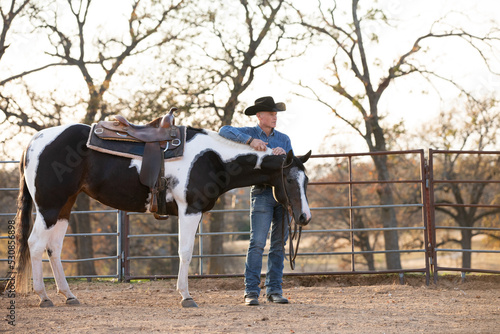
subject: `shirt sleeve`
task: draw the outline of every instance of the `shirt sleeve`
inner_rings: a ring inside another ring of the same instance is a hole
[[[287,153],[291,150],[293,154],[293,149],[292,147],[290,138],[287,135],[286,138],[286,143],[284,148]]]
[[[223,126],[219,131],[219,135],[220,135],[225,138],[233,141],[245,144],[250,140],[251,136],[248,132],[249,132],[248,128],[238,128],[230,126]]]

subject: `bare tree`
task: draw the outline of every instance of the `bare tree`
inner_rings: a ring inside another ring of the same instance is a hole
[[[459,206],[437,206],[436,211],[441,212],[459,227],[464,227],[460,231],[460,238],[448,237],[438,242],[438,247],[447,243],[455,243],[460,245],[462,249],[472,249],[472,237],[479,235],[492,235],[486,230],[474,230],[469,228],[485,223],[488,218],[497,216],[500,212],[499,208],[482,208],[477,205],[498,205],[497,195],[498,187],[494,184],[489,184],[485,182],[476,182],[467,184],[453,183],[454,180],[492,181],[499,173],[500,155],[476,155],[451,153],[439,155],[435,160],[434,177],[443,180],[452,181],[448,183],[439,183],[434,187],[436,203],[447,204],[459,204]],[[469,100],[464,109],[452,109],[440,114],[436,122],[430,122],[422,132],[433,135],[422,138],[425,144],[438,149],[458,151],[466,150],[483,151],[498,148],[497,141],[500,135],[500,110],[496,99],[486,98],[479,105],[477,100]],[[462,259],[462,267],[471,268],[472,254],[468,252],[463,252]],[[438,225],[444,225],[441,220]]]
[[[442,31],[436,31],[437,23],[431,27],[430,32],[416,38],[406,52],[396,58],[381,77],[375,80],[375,74],[379,70],[376,63],[370,64],[370,47],[372,43],[377,43],[380,37],[371,33],[364,27],[370,22],[380,22],[380,24],[388,24],[389,20],[383,10],[376,8],[376,4],[367,4],[368,8],[361,6],[359,0],[352,0],[350,11],[351,18],[346,20],[346,16],[337,6],[337,2],[333,0],[331,7],[324,6],[320,0],[312,19],[297,9],[300,18],[300,24],[331,44],[334,48],[328,79],[321,81],[331,91],[349,103],[351,107],[343,110],[337,109],[328,97],[307,86],[310,96],[326,106],[341,120],[349,126],[365,140],[370,152],[386,151],[388,147],[386,139],[390,128],[384,127],[378,106],[381,98],[391,83],[400,78],[418,74],[428,80],[437,79],[444,80],[458,88],[460,92],[472,96],[456,82],[434,71],[428,70],[417,61],[419,55],[423,54],[422,45],[431,40],[447,38],[458,38],[474,48],[488,65],[488,58],[483,50],[492,48],[499,39],[494,33],[484,36],[476,36],[458,28]],[[381,204],[389,206],[381,210],[382,217],[386,227],[391,228],[397,227],[398,223],[394,211],[390,206],[394,203],[393,195],[390,186],[380,188],[379,195]],[[377,170],[379,180],[388,180],[387,161],[385,156],[372,156]],[[384,236],[387,249],[399,250],[398,235],[396,231],[385,231]],[[386,258],[387,269],[401,269],[399,253],[387,253]],[[353,79],[358,82],[352,86]]]
[[[203,57],[211,63],[210,67],[204,69],[198,66],[197,71],[202,74],[203,82],[200,90],[193,95],[192,103],[200,110],[207,110],[216,115],[213,127],[218,127],[231,124],[240,96],[251,84],[254,80],[256,70],[273,61],[278,61],[277,56],[285,33],[281,25],[279,16],[284,0],[260,2],[252,4],[245,0],[240,0],[240,9],[243,15],[237,16],[244,25],[244,29],[235,29],[228,26],[224,19],[228,13],[216,5],[209,9],[206,29],[211,35],[211,43],[216,43],[217,47],[213,52],[206,42],[196,43],[199,49],[203,51]],[[210,254],[223,254],[223,236],[213,236],[210,241]],[[222,216],[213,215],[209,225],[210,233],[224,230],[224,220]],[[219,258],[210,258],[209,263],[209,272],[214,273],[224,273],[224,262]],[[225,208],[226,204],[225,197],[221,196],[217,204],[217,208]]]
[[[33,73],[55,66],[75,67],[79,72],[88,90],[87,108],[81,122],[88,124],[104,118],[108,115],[104,95],[109,89],[113,79],[120,75],[119,70],[127,60],[149,51],[178,38],[182,28],[175,16],[185,5],[185,0],[158,1],[138,0],[131,1],[129,17],[120,23],[127,34],[115,37],[110,31],[101,32],[95,27],[87,27],[93,10],[99,10],[93,6],[93,0],[66,1],[66,6],[59,9],[45,9],[42,15],[37,16],[34,22],[38,30],[47,32],[52,49],[45,52],[57,61],[34,69],[30,69],[2,80],[2,85]],[[38,131],[48,125],[38,117],[34,117],[33,110],[27,111],[15,103],[13,99],[3,96],[2,107],[6,122],[17,123]],[[69,223],[74,233],[90,233],[90,221],[87,215],[78,215]],[[79,258],[91,258],[93,247],[91,238],[75,238]],[[77,203],[77,210],[87,211],[91,206],[88,196],[79,196]],[[92,262],[81,262],[79,266],[79,273],[96,274]],[[72,24],[68,25],[67,21],[61,23],[60,17],[67,15],[72,19]],[[97,37],[92,37],[92,29],[97,32]],[[48,116],[53,117],[55,111],[49,111]]]
[[[179,46],[177,56],[170,59],[168,74],[177,73],[158,79],[163,83],[164,90],[156,90],[148,97],[145,92],[141,92],[141,98],[149,103],[143,103],[150,111],[151,101],[158,100],[160,96],[165,100],[174,100],[191,123],[208,128],[218,129],[221,125],[230,125],[239,104],[241,95],[254,83],[259,70],[262,76],[264,68],[302,54],[296,45],[296,40],[303,39],[305,34],[300,35],[288,33],[285,28],[289,21],[289,8],[285,7],[284,0],[263,1],[251,1],[241,0],[228,6],[226,1],[218,0],[208,3],[198,2],[191,7],[191,11],[198,14],[190,17],[195,37],[187,40]],[[134,113],[148,112],[142,108]]]
[[[82,122],[87,123],[95,122],[117,111],[117,107],[106,101],[106,94],[121,71],[134,71],[130,66],[124,65],[132,58],[143,54],[156,55],[158,72],[169,73],[154,79],[155,85],[151,92],[141,88],[130,98],[117,95],[112,97],[128,110],[132,110],[132,119],[141,120],[163,113],[172,103],[180,107],[184,114],[192,118],[192,123],[214,128],[230,123],[238,105],[240,96],[254,82],[256,71],[271,63],[285,60],[289,53],[281,50],[296,37],[287,36],[284,26],[287,22],[282,0],[276,0],[263,2],[242,0],[229,8],[222,1],[203,3],[185,0],[163,2],[140,0],[133,0],[127,26],[128,36],[111,37],[100,34],[92,39],[88,27],[92,11],[98,9],[92,0],[68,1],[65,7],[53,12],[46,12],[38,18],[37,28],[48,33],[51,49],[45,52],[56,61],[44,67],[63,66],[77,69],[87,88],[86,109]],[[22,108],[18,109],[8,117],[10,123],[22,119],[31,121],[26,125],[37,130],[46,127],[44,123]],[[21,74],[9,77],[6,82],[12,82],[33,72],[29,69]],[[179,44],[180,34],[189,34],[192,38]],[[214,229],[219,230],[224,224],[220,221]],[[175,50],[170,45],[172,41],[176,41]],[[213,245],[219,244],[222,250],[222,242],[214,241]],[[229,18],[236,26],[228,24]],[[68,21],[72,22],[72,26],[68,26]],[[222,272],[221,268],[214,271]],[[61,19],[64,15],[64,25]],[[84,205],[80,209],[86,210]]]
[[[183,6],[183,0],[171,1],[166,5],[148,2],[145,6],[141,0],[136,0],[132,4],[128,21],[129,32],[128,41],[111,38],[107,40],[99,38],[96,52],[89,56],[86,53],[89,48],[85,28],[90,10],[91,0],[75,2],[68,0],[68,6],[73,16],[77,30],[74,36],[60,28],[57,19],[57,12],[53,22],[44,22],[43,27],[51,31],[50,38],[55,51],[49,53],[54,57],[60,59],[62,64],[73,66],[78,68],[87,87],[89,96],[87,104],[87,110],[82,122],[88,124],[104,118],[108,115],[104,101],[104,95],[109,88],[113,78],[126,59],[144,52],[149,49],[168,42],[177,38],[176,34],[160,30],[169,18]],[[88,215],[78,215],[72,220],[70,225],[74,233],[88,233],[92,230]],[[79,258],[87,258],[92,257],[92,238],[74,238]],[[78,197],[76,204],[77,210],[86,211],[90,209],[90,199],[84,195]],[[80,262],[79,267],[80,273],[95,274],[92,262]],[[99,83],[92,73],[90,67],[94,65],[98,66],[103,74]],[[146,43],[156,35],[161,35],[155,42]],[[74,42],[77,47],[72,47]]]
[[[35,16],[37,11],[36,7],[30,3],[30,0],[12,0],[9,2],[5,1],[0,4],[0,15],[2,26],[1,24],[0,37],[0,62],[10,46],[11,35],[16,34],[13,31],[16,25],[17,21],[27,18]],[[35,123],[22,112],[22,106],[12,97],[0,90],[0,111],[4,113],[4,118],[2,122],[8,122],[8,118],[19,115],[23,116],[16,120],[17,125],[32,127],[36,130],[41,130],[42,128]],[[8,82],[22,76],[22,74],[17,74],[15,75],[10,75],[6,78],[0,78],[0,87],[4,86]],[[26,90],[28,94],[28,89],[26,86]]]
[[[68,7],[72,14],[76,28],[76,34],[72,30],[66,31],[66,27],[61,27],[57,21],[57,13],[54,13],[54,18],[51,23],[47,20],[41,25],[50,31],[50,39],[53,46],[53,51],[47,53],[60,60],[62,65],[77,66],[88,89],[89,97],[87,104],[87,112],[82,122],[88,124],[108,116],[104,102],[103,97],[110,87],[113,78],[127,59],[138,55],[158,46],[172,41],[178,38],[178,29],[173,28],[163,29],[167,25],[167,21],[175,19],[175,15],[184,5],[184,0],[159,2],[136,0],[132,2],[129,18],[127,22],[129,35],[119,40],[112,37],[98,37],[96,47],[92,48],[93,41],[88,41],[85,30],[92,0],[68,1]],[[96,67],[100,69],[101,75],[92,75],[92,70],[96,71]],[[88,52],[89,48],[94,52]]]
[[[43,128],[60,124],[60,118],[63,105],[54,101],[45,104],[51,105],[50,111],[41,107],[47,100],[54,98],[53,93],[48,97],[43,97],[37,94],[23,81],[16,85],[21,88],[24,93],[23,98],[28,101],[31,112],[26,111],[26,106],[19,102],[20,99],[4,91],[0,91],[0,110],[4,116],[0,124],[10,124],[18,126],[21,131],[28,129],[39,131]],[[30,25],[39,17],[42,10],[39,7],[37,2],[32,0],[11,0],[10,3],[6,1],[0,4],[0,16],[2,21],[2,25],[0,33],[0,62],[2,62],[2,58],[8,51],[11,44],[16,42],[15,36],[18,35],[18,27],[23,26],[25,30],[35,30],[35,27]],[[4,87],[8,84],[20,80],[27,75],[35,73],[60,64],[60,62],[49,63],[36,67],[31,67],[28,63],[25,69],[18,73],[14,73],[10,71],[2,71],[3,78],[0,76],[0,87]],[[14,132],[11,134],[7,134],[2,142],[10,139],[19,132]]]
[[[164,95],[173,94],[185,118],[191,123],[207,128],[217,129],[222,126],[231,124],[236,111],[239,109],[240,97],[254,82],[258,71],[275,63],[280,62],[300,54],[300,50],[288,48],[292,41],[303,36],[290,36],[285,28],[289,20],[283,0],[261,1],[240,0],[229,5],[226,1],[198,2],[193,11],[199,14],[192,18],[198,37],[188,41],[176,57],[171,59],[172,66],[176,69],[168,72],[181,74],[165,79],[169,88],[164,91]],[[213,236],[210,242],[210,254],[219,254],[223,252],[223,237]],[[209,266],[210,273],[224,273],[223,261],[218,258],[211,258]],[[222,231],[224,227],[224,220],[218,217],[210,221],[210,232]],[[217,204],[217,208],[224,208],[225,204],[223,196]],[[154,99],[159,99],[155,94]]]

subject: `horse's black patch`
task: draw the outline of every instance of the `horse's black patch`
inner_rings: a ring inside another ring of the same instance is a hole
[[[56,224],[61,208],[65,206],[68,198],[78,193],[80,187],[81,177],[86,166],[86,157],[89,151],[86,147],[86,143],[90,128],[90,126],[79,124],[67,128],[58,135],[56,139],[44,148],[39,157],[39,161],[35,183],[37,191],[35,195],[35,200],[39,207],[48,228]]]
[[[207,135],[207,132],[203,129],[195,128],[191,127],[187,127],[186,136],[186,142],[188,142],[192,140],[196,135],[200,134]]]
[[[83,189],[88,195],[104,204],[120,210],[135,212],[145,212],[147,200],[149,195],[149,188],[140,183],[138,170],[131,166],[131,159],[107,154],[92,150],[88,160],[92,166],[86,172],[86,179],[87,183]]]
[[[196,157],[189,174],[189,179],[187,187],[186,198],[189,205],[186,211],[187,214],[197,213],[209,210],[212,208],[216,200],[221,193],[226,181],[224,180],[217,182],[213,176],[209,175],[209,172],[215,170],[224,170],[223,164],[219,156],[214,152],[209,150],[203,152]]]
[[[281,165],[279,162],[280,158],[277,156],[264,157],[264,161],[271,160],[275,161],[273,170],[267,171],[255,168],[257,161],[257,156],[253,154],[242,155],[231,161],[227,162],[223,162],[220,156],[215,151],[207,150],[202,152],[196,157],[189,174],[189,178],[187,186],[186,199],[189,204],[186,213],[191,214],[208,211],[212,209],[218,197],[223,193],[231,189],[247,186],[251,184],[269,183],[271,178],[271,174],[277,172]]]
[[[176,187],[179,183],[180,182],[178,178],[176,177],[171,176],[171,177],[166,178],[167,188],[172,189]]]
[[[30,161],[28,154],[29,153],[26,149],[25,153],[24,151],[22,155],[21,162],[23,167],[21,168],[27,168]]]
[[[297,157],[293,156],[295,157],[293,158],[295,162],[298,166],[301,171],[305,171],[306,169],[304,165],[301,160]]]

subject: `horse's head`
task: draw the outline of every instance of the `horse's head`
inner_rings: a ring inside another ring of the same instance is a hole
[[[304,164],[309,158],[311,154],[311,151],[301,157],[295,157],[291,151],[289,151],[284,161],[280,172],[280,176],[273,181],[274,191],[274,195],[277,201],[284,205],[288,204],[291,206],[294,219],[300,225],[304,226],[308,224],[311,219],[311,215],[306,194],[306,190],[308,182],[308,178],[305,172]]]

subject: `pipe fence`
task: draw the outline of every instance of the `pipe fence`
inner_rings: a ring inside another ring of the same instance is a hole
[[[477,237],[488,233],[494,238],[500,238],[500,201],[493,199],[487,204],[485,196],[477,196],[485,192],[486,187],[497,187],[493,191],[496,195],[500,189],[499,169],[500,165],[500,151],[472,151],[438,150],[429,149],[429,185],[430,203],[429,210],[431,225],[431,251],[429,258],[434,276],[434,281],[437,281],[439,271],[461,272],[463,279],[468,272],[500,274],[500,265],[492,269],[485,269],[474,263],[475,267],[463,262],[470,262],[465,258],[476,254],[484,256],[488,254],[492,257],[494,263],[500,264],[500,249],[490,248],[482,248],[483,245],[473,245],[473,233]],[[438,242],[437,237],[438,233],[455,233],[457,232],[462,234],[461,242],[455,241],[446,243]],[[451,266],[447,258],[462,255],[461,265]],[[466,157],[462,170],[457,168],[458,160],[462,156]],[[464,194],[463,188],[470,186],[475,186],[472,194]],[[443,212],[448,218],[435,219],[438,211]],[[440,164],[441,174],[436,176],[436,164]],[[455,195],[451,199],[444,195],[450,191]],[[481,165],[481,161],[486,159],[486,168]],[[492,225],[485,227],[483,220]],[[455,165],[453,170],[447,170],[451,165]],[[471,167],[465,164],[472,160]],[[437,194],[440,186],[445,188],[440,189],[441,194]],[[452,249],[449,245],[457,246]],[[442,261],[446,265],[439,265]],[[448,219],[453,215],[454,219]]]
[[[477,236],[500,233],[500,205],[493,203],[456,203],[439,201],[445,191],[440,186],[446,184],[464,185],[481,184],[483,189],[500,183],[494,176],[487,179],[442,179],[435,177],[442,166],[436,166],[436,156],[449,154],[456,155],[463,154],[500,157],[500,152],[477,152],[429,150],[428,163],[422,150],[387,152],[313,155],[309,163],[317,165],[307,191],[314,219],[304,228],[295,273],[285,269],[285,275],[325,275],[398,273],[403,283],[405,273],[423,273],[428,285],[431,275],[437,280],[438,272],[453,271],[465,272],[500,273],[500,266],[489,269],[474,267],[474,260],[471,267],[441,265],[451,254],[475,253],[496,256],[500,253],[493,243],[481,244],[480,250],[471,247],[451,248],[440,235],[444,231],[475,231]],[[138,279],[173,278],[177,276],[175,264],[178,259],[177,253],[169,246],[158,255],[158,244],[173,245],[178,235],[176,230],[146,233],[137,230],[139,225],[135,220],[151,220],[151,215],[109,209],[94,211],[76,211],[72,214],[111,214],[116,216],[116,230],[109,232],[81,233],[67,233],[66,238],[106,237],[104,242],[116,244],[116,250],[111,254],[83,259],[62,259],[64,263],[114,261],[114,270],[105,274],[91,275],[81,274],[67,277],[80,278],[113,278],[123,282]],[[244,262],[249,231],[236,229],[213,232],[207,231],[208,223],[202,222],[197,231],[190,276],[203,277],[243,276]],[[436,212],[444,208],[497,210],[489,216],[489,226],[454,226],[440,214],[436,217]],[[248,221],[249,207],[209,211],[209,215],[237,216],[233,220]],[[212,255],[207,247],[213,237],[226,238],[224,252]],[[0,232],[0,255],[7,254],[7,224],[2,222]],[[215,259],[222,262],[228,269],[223,273],[212,273],[209,262]],[[154,268],[170,262],[169,272],[155,272]],[[15,213],[0,213],[1,219],[7,221],[14,219]],[[0,193],[17,192],[17,188],[0,188]],[[158,263],[149,271],[145,270],[147,261]],[[7,255],[0,259],[0,268],[6,267]],[[498,163],[490,163],[492,173],[498,168]],[[0,164],[17,164],[17,161],[0,161]],[[248,197],[238,200],[248,202]],[[383,161],[391,173],[385,170]],[[0,277],[8,276],[0,271]],[[70,247],[67,241],[64,248]]]

